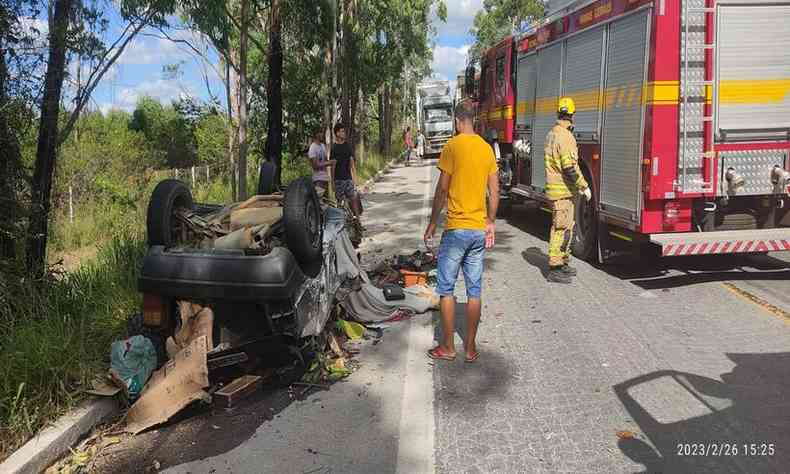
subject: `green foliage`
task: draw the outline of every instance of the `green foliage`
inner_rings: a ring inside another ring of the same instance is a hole
[[[228,151],[228,144],[227,121],[226,117],[217,113],[208,113],[199,118],[194,129],[194,133],[197,150],[197,162],[201,165],[209,165],[218,166],[222,165],[227,161]]]
[[[483,7],[476,15],[470,32],[475,38],[475,42],[470,51],[470,57],[479,57],[483,51],[493,46],[502,39],[511,34],[524,32],[534,21],[542,17],[544,12],[544,3],[539,0],[484,0]]]
[[[0,367],[0,460],[53,418],[61,414],[85,397],[82,392],[94,374],[106,372],[110,343],[123,334],[126,318],[140,307],[140,297],[136,290],[136,282],[145,248],[141,241],[134,238],[123,238],[110,242],[101,249],[95,261],[43,287],[23,277],[24,272],[7,268],[0,272],[0,360],[4,360]]]
[[[173,106],[164,106],[156,100],[148,97],[144,97],[139,100],[136,109],[133,113],[131,122],[129,126],[131,130],[141,132],[145,137],[149,151],[161,167],[180,168],[196,164],[197,153],[193,125],[190,120]]]

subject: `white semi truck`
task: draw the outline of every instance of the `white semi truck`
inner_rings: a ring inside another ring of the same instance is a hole
[[[452,136],[454,131],[453,114],[453,99],[450,93],[450,81],[438,79],[427,79],[417,84],[417,108],[416,113],[418,130],[422,130],[425,136],[425,157],[439,154],[446,143]]]

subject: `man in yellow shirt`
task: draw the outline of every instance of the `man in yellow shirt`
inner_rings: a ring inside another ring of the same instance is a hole
[[[496,161],[490,145],[481,137],[474,132],[474,105],[466,100],[457,105],[455,111],[456,127],[459,133],[446,144],[442,150],[438,166],[441,172],[434,197],[431,219],[424,236],[427,245],[435,233],[439,215],[447,203],[447,224],[441,240],[438,256],[438,279],[437,292],[441,298],[442,342],[427,353],[432,359],[454,360],[456,356],[454,344],[455,312],[454,286],[460,270],[463,270],[468,300],[466,309],[467,317],[467,332],[465,340],[465,361],[474,362],[478,357],[475,340],[481,313],[481,287],[485,249],[494,246],[495,220],[499,198],[499,187]]]

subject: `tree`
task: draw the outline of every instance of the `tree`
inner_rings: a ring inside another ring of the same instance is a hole
[[[470,32],[475,38],[475,42],[470,51],[470,57],[479,57],[483,51],[493,46],[502,39],[511,34],[525,32],[531,24],[544,15],[544,3],[539,0],[485,0],[482,8],[475,16],[474,22]]]
[[[52,10],[48,46],[48,60],[43,85],[43,91],[40,108],[38,139],[31,193],[31,208],[26,249],[27,270],[35,275],[42,275],[44,271],[50,214],[53,179],[56,167],[58,148],[68,137],[95,88],[140,30],[150,24],[163,22],[165,15],[173,12],[174,4],[160,1],[150,4],[143,0],[126,0],[119,3],[121,16],[128,21],[119,36],[108,48],[100,37],[107,31],[109,23],[95,4],[89,7],[73,0],[55,0]],[[66,72],[67,57],[71,54],[80,59],[86,59],[90,66],[90,72],[85,83],[78,86],[73,101],[73,108],[69,113],[64,125],[60,128],[62,90]]]
[[[67,32],[69,25],[69,19],[73,12],[74,4],[73,0],[56,0],[55,2],[49,41],[49,58],[46,71],[42,101],[35,169],[33,177],[32,199],[33,203],[27,247],[27,261],[28,269],[38,275],[43,274],[46,252],[46,246],[48,231],[51,192],[58,142],[58,123],[61,94],[65,73],[65,65],[67,50]]]
[[[141,132],[146,137],[146,147],[155,159],[154,163],[156,167],[172,168],[182,168],[194,165],[197,157],[194,126],[201,111],[197,111],[195,116],[191,117],[185,113],[185,104],[178,103],[165,106],[158,101],[149,97],[142,97],[138,102],[129,125],[129,129]]]
[[[267,123],[268,129],[264,157],[276,165],[275,183],[279,185],[281,181],[282,161],[282,117],[283,113],[282,92],[283,56],[281,38],[281,0],[271,0],[270,7],[268,64],[267,97]]]

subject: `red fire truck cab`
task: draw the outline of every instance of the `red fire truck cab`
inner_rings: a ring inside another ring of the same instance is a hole
[[[556,107],[560,96],[573,97],[577,109],[574,132],[579,146],[581,168],[593,188],[594,199],[589,203],[578,201],[574,251],[580,258],[602,258],[617,240],[653,244],[666,256],[790,250],[790,48],[790,3],[764,0],[577,0],[552,13],[523,36],[506,38],[481,55],[478,91],[474,93],[474,66],[467,68],[467,91],[478,103],[478,128],[485,138],[495,129],[503,156],[507,156],[512,170],[511,198],[546,201],[543,141],[556,119]]]

